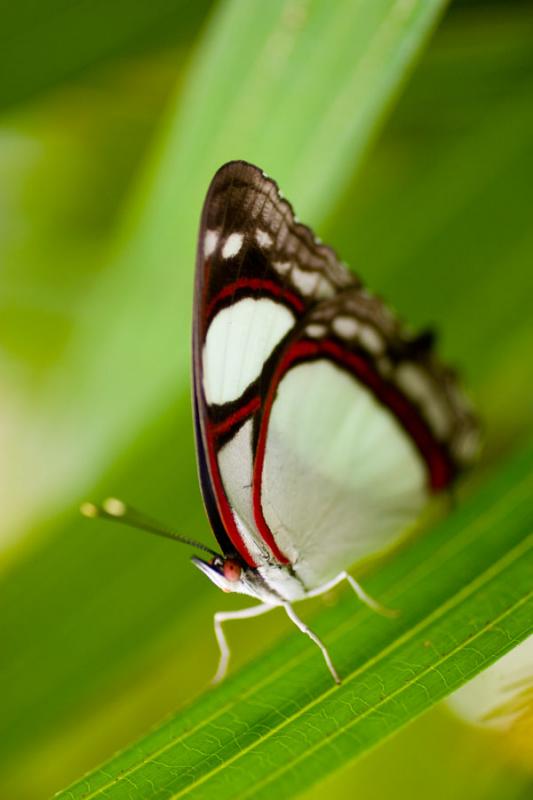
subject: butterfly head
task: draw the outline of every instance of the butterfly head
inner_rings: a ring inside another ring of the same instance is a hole
[[[211,560],[207,561],[197,557],[192,557],[192,562],[214,583],[224,592],[243,592],[243,583],[244,583],[247,569],[238,558],[229,556],[215,555]]]

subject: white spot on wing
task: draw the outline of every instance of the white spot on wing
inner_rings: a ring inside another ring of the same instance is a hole
[[[418,403],[433,431],[437,436],[444,437],[448,434],[451,422],[448,411],[438,394],[433,388],[422,370],[413,364],[407,363],[399,366],[396,372],[396,380],[401,389],[413,400]]]
[[[305,329],[308,336],[315,338],[321,338],[325,336],[327,329],[324,325],[317,323],[310,323]]]
[[[294,322],[293,314],[283,305],[266,298],[257,299],[246,298],[220,311],[212,321],[208,329],[202,354],[204,390],[208,404],[221,404],[239,398],[243,392],[260,374],[266,360],[274,348],[292,326]]]
[[[342,338],[347,339],[353,339],[360,332],[360,326],[355,318],[347,316],[338,316],[333,321],[332,326],[335,333]]]
[[[375,329],[368,325],[362,325],[359,335],[362,346],[373,354],[378,355],[382,353],[384,349],[384,343],[382,338]]]
[[[330,297],[334,296],[335,292],[334,288],[331,284],[326,278],[322,276],[319,280],[317,286],[315,293],[316,297],[321,299]]]
[[[272,237],[265,231],[257,228],[255,235],[256,240],[259,246],[263,248],[268,248],[272,246],[273,242]]]
[[[244,238],[243,234],[234,232],[229,235],[224,244],[222,251],[222,257],[226,259],[233,257],[238,254],[242,246]]]
[[[213,230],[207,230],[205,234],[204,243],[204,255],[207,259],[214,251],[216,247],[218,240],[218,233]]]
[[[290,261],[281,262],[273,262],[273,267],[279,274],[283,275],[289,272],[292,266]]]
[[[292,270],[290,278],[296,288],[304,295],[311,295],[314,291],[317,285],[318,279],[318,274],[315,272],[311,272],[305,271],[296,266]]]

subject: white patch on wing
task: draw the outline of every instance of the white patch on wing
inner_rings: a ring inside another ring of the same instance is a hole
[[[333,297],[335,294],[335,289],[332,285],[326,278],[322,276],[319,279],[316,289],[315,294],[318,299],[323,299]]]
[[[227,259],[233,257],[238,254],[242,246],[244,238],[243,234],[239,233],[233,232],[227,238],[222,249],[222,258]]]
[[[274,348],[294,324],[294,318],[291,312],[283,305],[266,298],[256,299],[246,298],[222,310],[215,316],[208,329],[202,355],[204,390],[208,404],[221,404],[239,398],[247,387],[260,375],[266,360]]]
[[[305,332],[308,336],[312,338],[322,338],[327,334],[327,329],[325,325],[318,323],[311,323],[306,326]]]
[[[256,240],[259,246],[263,248],[268,248],[272,246],[273,242],[272,237],[265,231],[257,228],[255,235]]]
[[[333,331],[342,338],[350,340],[355,338],[355,336],[359,333],[360,329],[358,321],[352,317],[343,315],[334,318],[332,323]]]
[[[361,323],[352,316],[344,315],[339,315],[333,319],[332,326],[334,333],[345,340],[352,341],[357,338],[361,346],[366,350],[374,355],[380,355],[384,349],[384,341],[378,332],[370,325]]]
[[[237,527],[249,552],[256,561],[264,561],[267,552],[260,536],[256,531],[253,513],[252,498],[252,473],[253,469],[252,454],[252,420],[248,420],[236,433],[219,451],[217,457],[220,473],[226,494],[231,507]]]
[[[358,560],[383,549],[393,541],[416,519],[428,496],[426,467],[414,444],[391,412],[378,403],[370,392],[353,377],[326,360],[298,365],[290,370],[281,382],[272,408],[267,435],[261,495],[263,512],[279,547],[289,558],[297,574],[309,589],[318,587]]]
[[[283,275],[288,273],[292,267],[292,263],[289,261],[280,262],[278,261],[274,261],[273,266],[276,271],[279,274]]]
[[[210,256],[214,251],[216,247],[218,240],[218,235],[217,231],[213,230],[207,230],[205,234],[204,241],[204,257],[206,258]]]
[[[217,457],[220,473],[228,501],[232,509],[234,519],[244,543],[253,559],[258,565],[260,573],[266,582],[285,598],[291,601],[300,599],[305,596],[305,591],[301,583],[286,568],[273,564],[271,555],[256,527],[253,513],[252,486],[253,461],[252,456],[252,439],[253,423],[250,419],[237,432],[232,439],[225,444],[218,453]]]
[[[384,349],[384,342],[382,337],[374,328],[369,325],[362,325],[359,335],[361,343],[365,349],[375,355],[380,355]]]
[[[304,295],[311,295],[316,288],[318,282],[319,274],[316,272],[305,271],[296,266],[295,266],[290,274],[290,278],[294,286]]]
[[[451,421],[447,407],[433,387],[423,370],[413,364],[405,363],[398,367],[396,374],[396,382],[409,398],[418,403],[424,415],[436,436],[445,437],[450,431]]]

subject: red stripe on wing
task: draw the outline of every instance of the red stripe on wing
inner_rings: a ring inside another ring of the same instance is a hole
[[[236,524],[232,510],[227,498],[220,474],[214,443],[212,436],[208,432],[207,439],[207,452],[210,470],[210,474],[218,509],[221,518],[228,536],[235,549],[252,569],[258,567],[244,542]]]
[[[252,278],[243,278],[226,285],[211,301],[208,306],[205,319],[210,320],[214,310],[222,301],[233,296],[238,291],[244,289],[248,289],[254,292],[262,291],[267,295],[277,298],[286,302],[299,314],[303,313],[305,309],[305,304],[301,298],[296,294],[279,285],[274,281],[266,279]]]
[[[213,437],[216,437],[227,432],[236,425],[255,413],[260,407],[261,401],[259,396],[255,396],[246,404],[223,420],[210,426]]]
[[[229,429],[235,424],[251,415],[260,408],[261,402],[259,397],[255,397],[251,401],[218,425],[207,424],[207,447],[211,478],[219,512],[229,538],[236,550],[250,567],[254,568],[258,566],[245,544],[236,524],[232,509],[227,498],[220,473],[217,459],[215,442],[217,436]],[[282,564],[288,564],[289,561],[278,548],[271,532],[266,522],[261,521],[258,525],[258,531],[265,543],[270,549],[274,557]],[[254,500],[254,518],[258,518],[255,512],[255,497]]]

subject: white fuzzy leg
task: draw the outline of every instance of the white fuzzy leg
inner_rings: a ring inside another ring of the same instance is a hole
[[[317,596],[327,592],[334,587],[343,581],[346,580],[352,588],[358,597],[363,603],[376,612],[384,616],[390,617],[394,617],[398,616],[398,611],[385,607],[365,592],[361,585],[347,572],[343,571],[330,581],[318,588],[308,593],[307,597]]]
[[[298,617],[289,603],[284,603],[283,605],[288,616],[295,625],[304,633],[320,648],[327,666],[334,680],[338,684],[342,683],[339,676],[331,660],[328,650],[318,636]]]
[[[232,620],[237,620],[251,618],[265,613],[276,607],[272,605],[264,603],[237,611],[221,612],[214,613],[214,629],[220,652],[219,662],[216,673],[212,680],[212,684],[217,684],[224,678],[227,671],[230,655],[230,650],[222,627],[222,623]]]

